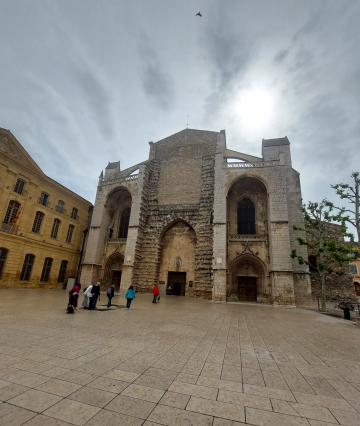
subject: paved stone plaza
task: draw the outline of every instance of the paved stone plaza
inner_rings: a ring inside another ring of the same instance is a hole
[[[0,310],[0,401],[0,426],[57,426],[73,425],[106,426],[204,425],[227,426],[240,424],[285,426],[300,425],[322,426],[334,424],[356,426],[360,425],[360,329],[350,322],[302,309],[239,304],[221,304],[182,297],[169,296],[156,305],[151,304],[152,295],[139,295],[129,311],[123,308],[105,312],[93,312],[80,309],[73,315],[66,315],[67,293],[60,290],[2,290]],[[125,300],[123,295],[114,297],[114,304],[124,305]],[[103,293],[100,304],[104,304],[106,297]]]

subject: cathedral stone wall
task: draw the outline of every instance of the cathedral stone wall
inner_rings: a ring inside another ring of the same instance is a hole
[[[292,262],[290,255],[292,249],[297,248],[296,237],[303,234],[292,230],[293,225],[303,226],[299,175],[291,166],[290,144],[287,138],[263,140],[262,158],[227,150],[225,131],[213,132],[186,129],[156,143],[150,142],[149,159],[140,164],[121,171],[118,163],[108,163],[104,178],[101,174],[84,264],[93,282],[95,276],[108,285],[115,267],[122,272],[120,292],[124,292],[130,284],[134,285],[137,292],[150,293],[154,284],[160,284],[160,290],[163,294],[170,280],[182,280],[186,272],[186,283],[181,294],[190,297],[198,297],[224,302],[229,301],[250,300],[278,305],[309,304],[310,289],[308,269]],[[117,229],[122,208],[130,203],[130,198],[111,207],[109,195],[119,187],[128,189],[131,199],[131,214],[127,238],[121,242],[109,234],[111,227]],[[255,227],[248,235],[238,229],[239,202],[248,198],[247,205],[253,205]],[[237,163],[228,158],[240,159]],[[112,208],[115,215],[109,214]],[[132,175],[138,169],[138,175]]]

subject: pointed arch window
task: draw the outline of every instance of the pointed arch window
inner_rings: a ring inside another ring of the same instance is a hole
[[[66,269],[67,269],[68,261],[64,260],[61,263],[58,279],[57,283],[64,283],[65,279]]]
[[[255,234],[255,207],[253,202],[249,198],[245,198],[239,202],[237,212],[238,234],[242,235]]]
[[[1,279],[3,271],[5,266],[5,262],[7,257],[8,250],[4,248],[0,248],[0,279]]]
[[[130,218],[131,209],[128,207],[122,211],[121,216],[120,222],[119,233],[118,238],[127,238],[129,222]]]
[[[36,214],[32,229],[32,232],[36,233],[40,233],[40,230],[41,226],[44,216],[43,212],[37,211]]]
[[[58,218],[54,219],[54,221],[51,233],[51,238],[52,238],[56,239],[58,234],[59,227],[61,222]]]
[[[35,255],[31,254],[26,254],[23,265],[20,277],[20,281],[29,281],[30,279],[33,266],[35,258]]]
[[[53,259],[49,257],[48,256],[45,260],[43,268],[41,277],[40,282],[48,282],[51,270]]]
[[[5,217],[3,222],[6,224],[11,224],[15,218],[20,208],[20,204],[16,201],[12,200],[9,203],[8,208],[6,212]]]

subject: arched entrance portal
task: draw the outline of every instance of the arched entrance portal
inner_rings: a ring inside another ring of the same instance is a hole
[[[122,266],[124,262],[124,256],[120,253],[116,252],[109,256],[105,263],[104,276],[104,284],[109,286],[110,285],[115,285],[115,291],[119,293],[121,282]]]
[[[166,229],[161,238],[161,242],[162,248],[159,275],[159,288],[161,293],[170,295],[187,296],[193,296],[194,291],[195,267],[196,234],[193,228],[186,222],[179,220],[172,224]]]
[[[227,297],[231,300],[246,301],[252,302],[263,301],[269,298],[270,294],[265,265],[263,263],[258,257],[252,254],[246,253],[238,256],[231,264],[229,268],[229,277]]]

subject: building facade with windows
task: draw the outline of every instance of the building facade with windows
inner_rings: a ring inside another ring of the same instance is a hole
[[[10,131],[0,128],[0,217],[1,221],[0,232],[0,288],[62,288],[68,277],[75,277],[77,272],[84,238],[87,229],[89,212],[92,205],[88,201],[46,176],[21,145]]]
[[[290,258],[291,250],[295,248],[303,257],[307,256],[306,247],[298,245],[296,238],[304,236],[302,231],[293,231],[293,224],[303,228],[302,201],[299,174],[292,167],[289,140],[285,138],[262,140],[262,157],[256,157],[227,149],[225,131],[215,132],[186,129],[156,143],[150,142],[149,160],[121,171],[119,162],[110,163],[100,175],[94,209],[82,266],[81,279],[86,285],[100,280],[104,287],[113,284],[123,293],[132,283],[138,292],[151,292],[154,284],[158,284],[162,294],[204,298],[216,301],[243,301],[290,305],[310,305],[311,289],[308,267]]]

